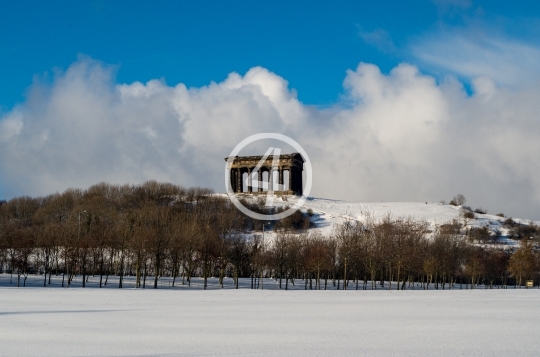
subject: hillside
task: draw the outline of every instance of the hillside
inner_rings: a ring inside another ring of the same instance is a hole
[[[508,238],[509,229],[504,224],[507,218],[489,214],[481,214],[475,213],[475,218],[465,219],[461,215],[462,210],[460,206],[437,203],[415,202],[373,202],[365,203],[309,197],[303,205],[302,212],[306,214],[310,211],[313,228],[326,235],[331,234],[334,226],[338,225],[348,220],[364,221],[371,216],[376,222],[381,220],[388,215],[395,219],[400,218],[410,218],[414,220],[426,222],[430,230],[435,230],[439,225],[452,223],[455,219],[468,229],[487,227],[491,235],[499,233],[500,237],[496,240],[498,244],[507,245],[516,245],[518,241]],[[274,204],[278,207],[285,207],[296,202],[297,198],[293,196],[275,197]],[[523,219],[513,218],[514,222],[521,225],[540,224],[540,221],[533,222]],[[255,200],[258,196],[248,195],[243,195],[248,201]]]

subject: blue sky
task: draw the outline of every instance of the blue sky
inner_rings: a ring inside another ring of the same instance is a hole
[[[540,154],[540,123],[536,116],[540,109],[540,2],[527,1],[421,0],[416,1],[189,1],[113,1],[2,2],[0,11],[0,199],[22,194],[42,195],[75,187],[83,188],[97,182],[134,183],[152,179],[190,185],[204,185],[222,191],[222,160],[239,141],[254,133],[268,131],[284,133],[299,141],[313,158],[315,174],[313,195],[361,201],[448,201],[455,193],[465,193],[471,204],[540,220],[540,165],[535,158]]]
[[[342,83],[345,71],[356,67],[359,62],[376,63],[385,73],[402,61],[417,64],[422,69],[439,77],[447,73],[447,69],[432,68],[415,57],[410,47],[426,38],[457,30],[493,33],[506,37],[538,42],[538,17],[540,13],[540,3],[532,1],[523,2],[493,1],[474,2],[462,1],[346,1],[324,2],[300,1],[163,1],[158,2],[122,1],[4,2],[0,14],[0,79],[0,103],[5,111],[23,101],[35,75],[46,81],[57,69],[64,70],[82,54],[117,66],[117,80],[122,83],[162,78],[169,84],[184,83],[188,86],[202,86],[214,81],[221,81],[231,72],[245,73],[251,67],[262,66],[286,78],[303,103],[323,106],[337,101],[342,90]]]

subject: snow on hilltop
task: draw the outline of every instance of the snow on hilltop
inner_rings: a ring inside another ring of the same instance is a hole
[[[393,218],[411,218],[418,221],[424,221],[433,226],[452,222],[455,219],[459,219],[460,215],[459,207],[437,204],[429,204],[417,202],[390,202],[368,203],[355,203],[351,202],[310,197],[304,205],[306,210],[312,209],[315,218],[314,222],[317,228],[322,229],[324,233],[329,233],[334,225],[342,223],[347,220],[352,220],[363,221],[371,215],[377,222],[389,214]]]
[[[516,244],[507,238],[508,229],[502,225],[507,218],[489,214],[481,214],[475,213],[475,219],[464,220],[461,214],[461,207],[441,203],[411,202],[382,202],[360,203],[351,202],[321,198],[309,197],[303,205],[302,211],[306,213],[311,210],[312,215],[311,220],[317,230],[326,235],[331,234],[334,226],[338,225],[348,220],[364,221],[368,217],[372,217],[377,221],[388,215],[395,219],[400,218],[410,218],[417,221],[425,221],[432,230],[443,224],[451,223],[455,220],[466,224],[469,228],[486,226],[492,232],[498,231],[502,234],[499,242],[505,244]],[[291,205],[299,198],[295,196],[275,196],[273,205],[280,207]],[[246,200],[251,201],[266,197],[248,194],[241,194]],[[527,225],[532,223],[527,220],[514,218],[515,223]],[[531,222],[538,225],[540,221]]]

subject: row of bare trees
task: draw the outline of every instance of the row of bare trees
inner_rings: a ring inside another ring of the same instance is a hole
[[[351,281],[354,285],[354,289],[405,289],[415,284],[417,288],[427,289],[431,286],[436,289],[452,288],[459,284],[459,288],[474,288],[480,285],[487,287],[505,287],[510,284],[524,285],[527,280],[535,280],[537,284],[540,276],[540,256],[533,241],[522,240],[520,247],[514,250],[471,244],[469,239],[454,227],[442,226],[431,232],[425,223],[406,219],[393,219],[387,217],[378,223],[366,223],[351,221],[338,226],[330,237],[325,237],[316,232],[308,234],[304,240],[299,243],[287,237],[288,233],[279,233],[274,248],[274,270],[281,276],[299,275],[294,273],[299,261],[303,263],[301,270],[309,279],[313,278],[318,290],[323,284],[325,289],[329,279],[339,290],[341,278],[341,289],[348,289]],[[280,258],[288,255],[280,253],[288,251],[292,254],[289,260]]]
[[[175,278],[183,271],[188,280],[199,270],[206,277],[213,273],[211,269],[218,260],[223,267],[225,260],[224,242],[231,240],[245,223],[242,218],[223,197],[211,195],[210,190],[198,188],[186,189],[170,184],[157,183],[152,181],[139,186],[98,184],[85,191],[71,189],[63,193],[38,198],[24,197],[15,198],[0,206],[0,252],[4,270],[17,275],[17,285],[23,277],[23,286],[28,273],[43,272],[45,285],[50,282],[52,273],[63,275],[62,285],[69,285],[75,275],[82,275],[83,288],[89,274],[100,276],[100,287],[107,282],[110,274],[120,276],[118,287],[122,287],[124,274],[135,274],[137,287],[146,287],[148,275],[153,277],[153,286],[157,287],[158,276],[171,273]]]
[[[331,235],[326,236],[315,230],[309,230],[309,218],[299,212],[287,219],[273,224],[271,239],[262,239],[263,223],[246,218],[224,197],[202,188],[187,189],[175,185],[151,181],[140,185],[111,185],[102,183],[83,190],[70,189],[63,193],[38,198],[18,197],[0,205],[0,269],[10,275],[10,283],[24,286],[29,274],[42,273],[44,286],[50,285],[52,275],[62,276],[62,286],[69,286],[75,276],[80,276],[83,288],[91,275],[99,277],[99,286],[108,285],[110,275],[118,277],[118,287],[123,287],[125,275],[135,276],[135,287],[157,287],[160,276],[172,276],[172,284],[191,284],[192,277],[202,277],[206,288],[209,277],[218,277],[222,287],[225,277],[232,277],[237,289],[240,277],[251,278],[251,288],[262,288],[263,278],[273,277],[284,290],[301,283],[305,289],[378,289],[405,289],[415,285],[422,288],[449,288],[457,284],[461,287],[523,285],[528,280],[538,280],[539,256],[532,242],[523,240],[521,247],[514,251],[483,248],[469,243],[456,226],[448,225],[431,232],[424,223],[411,220],[386,218],[381,221],[347,222],[335,228]]]

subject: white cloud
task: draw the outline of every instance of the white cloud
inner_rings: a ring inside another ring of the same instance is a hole
[[[393,41],[390,35],[386,30],[378,28],[373,31],[369,32],[364,31],[360,31],[359,35],[365,42],[376,47],[380,51],[393,54],[398,52],[398,48]]]
[[[503,36],[487,35],[485,30],[468,28],[467,30],[449,29],[420,38],[411,44],[409,50],[412,56],[422,64],[439,72],[455,74],[463,78],[472,80],[480,76],[485,76],[490,78],[499,85],[519,88],[525,85],[537,85],[540,80],[540,72],[537,67],[540,60],[540,49],[538,45],[507,38]],[[488,33],[495,33],[493,29]]]
[[[97,182],[136,183],[151,179],[173,182],[187,186],[200,185],[223,191],[223,160],[237,143],[249,135],[260,132],[279,132],[293,137],[306,149],[314,165],[314,195],[339,199],[373,201],[436,201],[450,198],[457,193],[464,193],[472,204],[526,218],[536,218],[540,202],[539,122],[536,115],[540,111],[539,88],[530,85],[527,89],[510,90],[494,85],[496,80],[488,74],[474,81],[475,95],[468,96],[459,82],[451,77],[442,83],[420,72],[414,65],[402,64],[383,75],[375,65],[360,64],[357,69],[348,71],[344,83],[348,96],[332,108],[321,110],[306,106],[299,102],[285,79],[263,68],[252,68],[244,76],[232,72],[225,81],[198,88],[187,88],[182,83],[172,87],[156,80],[145,83],[119,84],[114,82],[113,68],[88,58],[82,58],[58,76],[47,90],[31,90],[26,102],[4,115],[0,120],[0,185],[7,196],[19,194],[42,195],[72,187],[86,187]]]

